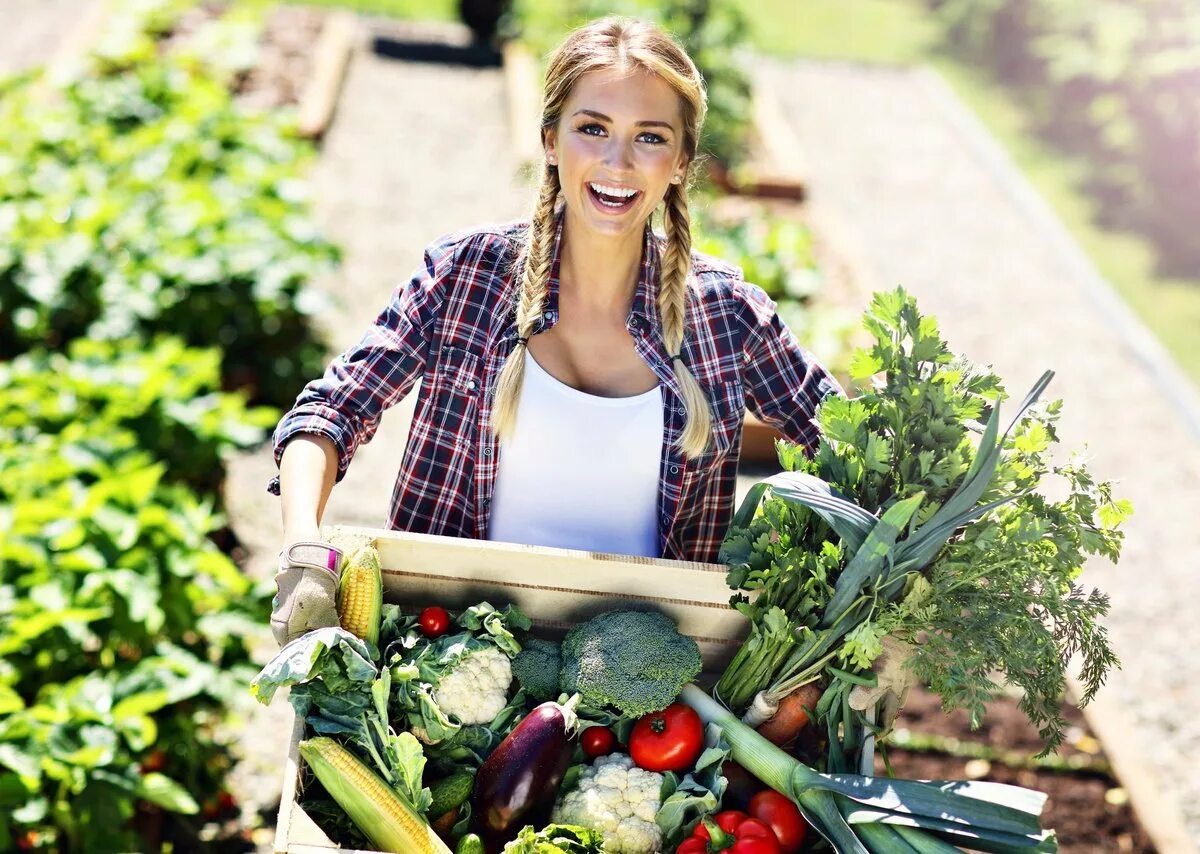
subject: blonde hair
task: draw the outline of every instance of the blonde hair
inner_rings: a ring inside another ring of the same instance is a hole
[[[707,108],[707,96],[702,76],[684,50],[665,32],[651,23],[610,15],[573,31],[551,56],[547,69],[543,101],[542,132],[556,127],[575,83],[586,73],[601,70],[644,70],[657,74],[680,95],[683,120],[683,146],[689,169],[695,163],[699,138]],[[544,160],[530,224],[516,267],[521,281],[515,304],[518,338],[528,339],[543,311],[553,257],[557,205],[561,189],[557,167]],[[679,355],[684,337],[692,239],[685,181],[670,185],[665,198],[664,225],[666,244],[660,256],[658,308],[668,357]],[[688,458],[704,453],[710,440],[712,418],[704,391],[680,358],[671,361],[688,417],[678,445]],[[516,412],[524,376],[524,350],[518,345],[505,361],[498,379],[492,413],[494,432],[503,440],[515,428]]]

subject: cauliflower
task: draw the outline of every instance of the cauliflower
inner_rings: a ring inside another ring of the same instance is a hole
[[[652,854],[661,850],[663,835],[654,819],[660,807],[660,797],[663,775],[636,767],[629,755],[613,754],[596,759],[593,765],[584,769],[575,788],[562,796],[553,810],[552,821],[559,824],[580,825],[601,831],[604,836],[603,850],[612,854]]]
[[[489,646],[467,654],[447,673],[440,679],[434,693],[435,702],[445,715],[454,715],[465,725],[490,723],[508,703],[508,692],[512,679],[511,663],[507,655],[496,647]]]

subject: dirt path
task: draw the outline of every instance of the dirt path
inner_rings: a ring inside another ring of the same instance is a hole
[[[1095,473],[1118,482],[1118,494],[1136,505],[1119,570],[1101,561],[1088,567],[1086,578],[1112,595],[1110,630],[1125,668],[1112,678],[1101,699],[1124,710],[1135,724],[1126,737],[1150,761],[1160,781],[1183,804],[1193,837],[1200,838],[1200,772],[1189,758],[1200,754],[1200,665],[1190,651],[1200,646],[1200,623],[1188,608],[1200,563],[1200,443],[1187,395],[1174,399],[1185,386],[1153,342],[1146,342],[1132,312],[1119,303],[1012,165],[972,117],[929,73],[810,62],[769,62],[764,73],[785,106],[810,168],[813,212],[838,226],[841,240],[853,248],[871,277],[870,288],[904,286],[936,317],[952,347],[975,360],[993,364],[1018,398],[1048,368],[1058,372],[1047,394],[1066,401],[1060,434],[1065,448],[1079,448],[1086,437]]]
[[[81,19],[95,0],[4,0],[0,5],[0,76],[23,70],[45,62],[51,58],[62,38],[75,22]]]

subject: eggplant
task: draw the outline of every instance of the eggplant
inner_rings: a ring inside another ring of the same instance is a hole
[[[552,805],[574,752],[570,742],[575,730],[574,707],[578,701],[577,695],[562,706],[554,702],[542,703],[527,715],[488,757],[477,773],[472,799],[473,812],[489,850],[497,849],[513,839],[524,825],[527,816]]]

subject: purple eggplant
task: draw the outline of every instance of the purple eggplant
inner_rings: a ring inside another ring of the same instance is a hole
[[[477,773],[472,800],[473,811],[489,849],[493,850],[514,838],[526,822],[526,817],[552,804],[569,764],[573,752],[570,741],[575,729],[574,707],[578,701],[578,694],[564,705],[548,702],[540,704],[523,719],[489,756]]]

